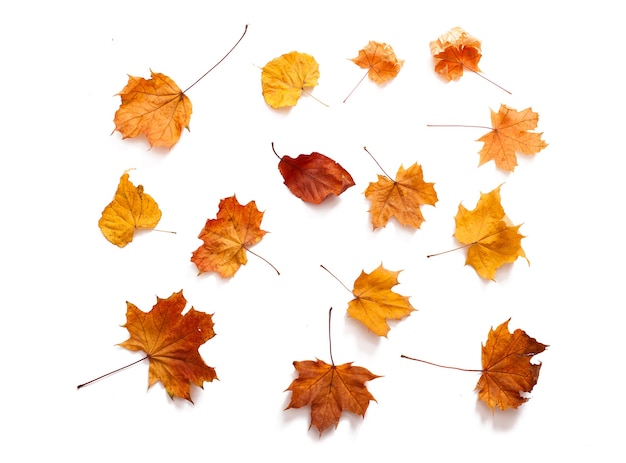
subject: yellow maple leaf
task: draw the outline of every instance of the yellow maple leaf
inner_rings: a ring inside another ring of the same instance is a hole
[[[296,105],[299,98],[306,87],[312,87],[317,85],[320,76],[318,64],[312,56],[308,54],[292,51],[268,62],[262,69],[262,74],[261,78],[262,86],[262,93],[267,104],[274,109]]]
[[[117,246],[122,247],[131,242],[136,229],[152,229],[157,225],[161,217],[161,212],[155,200],[149,195],[145,193],[142,185],[134,186],[128,179],[130,174],[124,173],[120,179],[113,201],[106,206],[98,223],[99,227],[106,239]]]
[[[472,266],[481,278],[494,280],[497,269],[504,264],[513,262],[519,257],[527,258],[521,246],[521,239],[525,237],[518,232],[521,225],[512,225],[510,221],[506,216],[501,205],[500,186],[496,188],[488,193],[482,193],[475,209],[470,211],[460,204],[455,218],[456,226],[454,237],[460,242],[468,246],[466,264]]]
[[[409,301],[409,297],[400,295],[390,290],[399,283],[397,277],[401,271],[389,271],[381,265],[369,274],[362,272],[355,282],[352,292],[356,298],[349,302],[348,315],[361,322],[370,330],[378,336],[386,336],[390,328],[387,323],[387,319],[399,320],[409,315],[414,310]]]

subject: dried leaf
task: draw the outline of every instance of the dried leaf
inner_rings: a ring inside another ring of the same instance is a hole
[[[121,104],[115,115],[114,122],[116,126],[115,129],[121,133],[123,138],[132,138],[141,135],[145,135],[151,147],[163,147],[170,149],[177,143],[184,127],[188,129],[192,110],[191,102],[172,79],[165,75],[151,71],[151,79],[130,76],[127,84],[119,94],[121,98]]]
[[[532,132],[537,126],[539,115],[530,108],[519,111],[501,104],[498,112],[491,111],[492,130],[477,140],[485,143],[480,152],[480,165],[493,160],[497,167],[512,172],[517,164],[516,153],[536,154],[548,145],[541,139],[542,133]]]
[[[368,69],[368,75],[369,79],[376,83],[381,84],[395,78],[398,74],[402,67],[404,60],[398,60],[391,46],[387,44],[374,41],[369,41],[366,47],[360,50],[357,57],[352,59],[353,62],[363,69]]]
[[[144,351],[149,359],[149,388],[158,381],[161,381],[170,397],[178,397],[191,401],[190,388],[191,383],[201,388],[204,382],[210,382],[218,378],[213,367],[207,366],[198,351],[199,347],[214,336],[212,315],[197,311],[192,307],[185,315],[181,315],[187,303],[181,291],[165,299],[157,298],[157,302],[150,312],[146,313],[137,308],[133,303],[127,302],[126,324],[122,326],[127,328],[130,334],[129,339],[118,345],[132,351]]]
[[[220,201],[216,219],[208,219],[198,238],[204,242],[192,255],[191,261],[196,265],[200,273],[211,271],[216,272],[225,278],[232,277],[241,266],[247,263],[246,249],[259,242],[266,233],[260,226],[264,213],[258,210],[254,201],[242,206],[237,200],[235,196],[231,196]]]
[[[318,64],[312,56],[304,53],[293,51],[274,59],[266,64],[262,69],[262,74],[261,78],[262,86],[262,93],[267,104],[274,109],[296,105],[298,100],[301,95],[304,88],[316,86],[320,76]]]
[[[456,225],[455,238],[460,242],[469,246],[467,252],[466,265],[471,265],[482,278],[494,280],[497,269],[504,264],[513,262],[519,257],[527,258],[521,246],[521,239],[525,237],[518,232],[521,225],[513,226],[507,218],[501,205],[500,186],[496,188],[487,194],[482,193],[475,209],[470,211],[460,204],[455,219]]]
[[[161,217],[161,212],[155,200],[149,195],[144,192],[142,184],[136,187],[128,180],[130,174],[124,173],[121,178],[113,200],[110,204],[106,206],[98,223],[100,229],[108,241],[120,247],[124,247],[133,240],[134,230],[139,229],[152,229],[157,225]]]
[[[395,181],[383,175],[378,175],[378,181],[370,184],[364,193],[371,203],[370,211],[373,228],[385,227],[390,217],[395,217],[403,225],[419,228],[424,220],[420,208],[422,204],[434,205],[438,199],[433,183],[424,183],[422,167],[416,163],[405,170],[401,165],[397,173]]]
[[[438,38],[437,40],[430,42],[431,53],[434,60],[435,72],[441,76],[445,81],[457,80],[462,76],[465,69],[475,72],[481,72],[478,66],[481,56],[481,42],[466,32],[460,27],[455,27]]]
[[[370,330],[378,336],[386,336],[390,328],[386,321],[390,319],[399,320],[409,315],[414,310],[409,301],[409,297],[400,295],[391,291],[391,288],[399,284],[397,277],[401,271],[391,271],[383,268],[382,264],[371,273],[367,274],[363,270],[355,282],[352,292],[356,298],[349,302],[348,315],[361,322]]]
[[[509,319],[494,330],[490,329],[486,343],[482,348],[482,360],[483,372],[476,387],[479,395],[479,399],[483,401],[493,410],[498,407],[502,410],[509,408],[517,408],[529,399],[520,394],[521,392],[530,393],[538,380],[541,364],[531,364],[532,357],[544,351],[547,346],[530,337],[522,329],[517,329],[511,334],[508,329]]]
[[[294,366],[299,375],[286,390],[293,391],[290,402],[286,409],[298,408],[310,405],[311,409],[311,426],[315,426],[321,434],[324,430],[333,425],[337,427],[343,410],[364,416],[370,401],[375,399],[367,389],[364,383],[379,377],[363,367],[353,366],[351,362],[336,366],[317,359],[313,361],[294,361]]]
[[[306,155],[301,153],[296,159],[286,155],[281,158],[278,167],[286,185],[294,195],[306,202],[318,204],[332,194],[339,195],[355,184],[350,174],[339,164],[330,158],[317,152]]]

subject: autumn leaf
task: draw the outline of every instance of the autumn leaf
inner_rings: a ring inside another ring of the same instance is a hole
[[[352,59],[353,62],[363,69],[368,69],[368,74],[369,79],[376,83],[381,84],[395,78],[401,70],[404,60],[398,60],[391,45],[374,41],[369,41],[365,48],[360,50],[357,57]]]
[[[213,367],[207,366],[198,351],[199,347],[214,336],[212,315],[197,311],[192,307],[186,314],[181,315],[187,303],[181,291],[165,299],[157,298],[157,302],[149,313],[141,311],[134,304],[127,302],[126,324],[122,326],[128,329],[130,338],[118,345],[129,350],[145,352],[149,360],[149,387],[159,381],[163,384],[170,397],[179,397],[191,401],[190,388],[191,383],[201,388],[204,382],[210,382],[218,378]]]
[[[363,367],[352,366],[352,362],[339,365],[329,364],[317,359],[313,361],[295,361],[293,364],[299,376],[290,385],[287,390],[292,392],[291,399],[286,409],[299,408],[310,405],[311,409],[311,425],[318,429],[320,434],[332,425],[337,426],[343,411],[348,411],[364,417],[370,401],[376,400],[368,390],[364,383],[379,377]]]
[[[373,229],[385,227],[391,217],[395,217],[402,225],[407,225],[416,229],[420,228],[424,218],[420,208],[421,204],[434,205],[438,200],[437,194],[434,188],[434,183],[424,183],[422,167],[416,163],[405,169],[401,165],[394,181],[386,175],[378,175],[378,181],[370,183],[364,193],[366,198],[371,202],[370,212]]]
[[[548,145],[541,139],[542,133],[532,132],[537,126],[539,115],[530,108],[518,111],[501,103],[498,113],[491,111],[492,130],[477,140],[485,143],[480,152],[479,166],[493,159],[498,168],[512,172],[517,164],[516,153],[535,155]]]
[[[466,32],[460,27],[455,27],[442,35],[436,40],[430,42],[431,53],[434,60],[435,72],[441,76],[445,81],[458,80],[463,74],[465,68],[476,73],[481,72],[478,66],[481,56],[481,42],[477,39]]]
[[[139,229],[152,229],[157,225],[161,217],[161,212],[155,200],[149,195],[145,193],[142,185],[135,187],[128,179],[130,174],[124,173],[120,179],[118,187],[112,202],[106,206],[98,223],[100,229],[108,241],[120,247],[124,247],[133,240],[134,230]]]
[[[262,74],[261,78],[262,86],[262,93],[267,104],[274,109],[296,105],[304,89],[308,87],[313,87],[317,85],[320,76],[318,64],[312,56],[308,54],[292,51],[268,62],[262,69]]]
[[[508,329],[510,319],[497,327],[495,331],[491,327],[486,344],[482,348],[482,362],[483,372],[476,387],[479,395],[479,399],[483,401],[493,410],[498,407],[502,410],[509,408],[517,408],[529,399],[519,394],[531,392],[538,380],[541,364],[532,364],[531,360],[533,356],[542,352],[548,347],[527,335],[523,330],[517,329],[511,334]]]
[[[389,271],[381,265],[368,275],[363,270],[355,282],[352,292],[355,298],[349,302],[348,315],[364,324],[370,331],[379,336],[386,336],[390,328],[386,320],[399,320],[409,315],[414,310],[409,301],[409,297],[400,295],[390,290],[399,283],[397,277],[401,271]]]
[[[521,246],[521,239],[525,237],[518,232],[521,225],[512,225],[510,221],[506,216],[501,205],[500,186],[488,193],[482,193],[475,209],[469,211],[460,203],[455,219],[456,227],[454,237],[460,242],[468,246],[466,261],[466,265],[471,265],[482,278],[494,280],[497,269],[504,264],[513,262],[519,257],[527,258]]]
[[[319,204],[333,193],[336,197],[355,184],[350,174],[339,164],[330,158],[320,153],[302,154],[295,158],[285,155],[281,157],[274,151],[276,155],[280,160],[278,167],[286,185],[293,194],[305,202]]]
[[[128,83],[119,94],[121,98],[121,104],[114,116],[115,130],[120,132],[123,138],[132,138],[144,134],[152,147],[163,147],[170,149],[177,143],[181,135],[183,128],[189,129],[189,123],[192,111],[192,105],[190,100],[171,78],[163,74],[151,72],[151,79],[146,79],[139,77],[129,76]]]
[[[241,205],[234,195],[221,200],[216,218],[207,220],[205,225],[198,237],[203,243],[192,255],[191,260],[197,267],[200,273],[213,271],[225,278],[232,277],[241,266],[247,263],[246,251],[252,252],[248,248],[261,240],[266,232],[259,227],[264,214],[258,210],[254,201]]]

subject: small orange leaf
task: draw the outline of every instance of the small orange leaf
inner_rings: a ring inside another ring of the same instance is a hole
[[[331,195],[338,196],[347,189],[355,184],[353,178],[339,163],[320,153],[314,152],[308,155],[302,154],[295,158],[286,155],[281,157],[278,167],[286,185],[293,194],[305,202],[318,204]]]
[[[497,112],[491,111],[492,130],[477,140],[485,143],[480,152],[479,166],[493,159],[497,167],[512,172],[517,164],[516,153],[530,154],[534,155],[546,147],[547,143],[541,139],[542,133],[532,132],[537,126],[539,115],[530,108],[519,111],[502,104]]]
[[[518,232],[521,225],[513,226],[507,218],[501,205],[500,186],[495,189],[487,194],[482,193],[475,209],[470,211],[460,204],[455,218],[456,226],[454,237],[463,244],[469,245],[466,260],[466,265],[471,265],[482,278],[494,280],[497,269],[504,264],[513,262],[519,257],[527,258],[521,246],[521,239],[525,237]]]
[[[191,401],[190,388],[191,383],[202,388],[205,381],[210,382],[218,378],[213,367],[207,366],[198,351],[199,347],[214,336],[212,315],[197,311],[192,307],[186,314],[181,315],[187,303],[181,291],[165,299],[157,298],[157,302],[150,312],[146,313],[137,308],[133,303],[127,302],[126,324],[122,326],[127,328],[130,335],[129,339],[118,345],[132,351],[144,351],[149,359],[149,387],[161,380],[170,398],[176,396]]]
[[[435,72],[441,76],[445,81],[457,80],[462,76],[465,69],[475,72],[481,72],[478,66],[481,56],[481,42],[466,32],[460,27],[455,27],[430,43],[430,47],[434,62],[434,66]]]
[[[142,184],[136,187],[128,180],[129,174],[125,172],[121,178],[113,201],[106,206],[98,223],[100,229],[108,241],[120,247],[124,247],[133,240],[134,230],[139,229],[152,229],[157,225],[161,217],[161,212],[155,200],[149,195],[144,192]]]
[[[349,302],[348,315],[364,324],[370,331],[379,336],[386,336],[390,328],[386,321],[390,319],[399,320],[409,315],[414,310],[409,301],[409,297],[400,295],[390,290],[399,283],[397,278],[401,271],[391,271],[383,268],[382,264],[371,273],[367,274],[363,270],[355,282],[352,292],[356,298]]]
[[[369,79],[376,83],[381,84],[390,80],[396,77],[404,64],[404,60],[398,60],[392,47],[387,44],[374,41],[369,41],[365,48],[360,50],[357,57],[352,59],[353,62],[363,69],[368,69],[368,75]]]
[[[533,356],[544,351],[547,346],[530,337],[522,329],[517,329],[511,334],[508,329],[509,319],[494,330],[490,329],[486,343],[482,348],[482,360],[483,372],[476,386],[479,395],[479,399],[483,401],[493,410],[498,407],[502,410],[509,408],[517,408],[529,399],[522,396],[520,392],[531,392],[538,380],[541,364],[532,364],[531,360]]]
[[[191,261],[196,265],[200,273],[211,271],[216,272],[225,278],[232,277],[241,266],[247,263],[246,249],[259,242],[266,233],[260,226],[264,213],[258,210],[254,201],[242,206],[237,200],[235,196],[231,196],[220,201],[216,219],[208,219],[198,238],[204,242],[192,255]]]
[[[318,429],[320,434],[326,429],[333,425],[337,427],[343,410],[364,416],[370,401],[375,400],[373,396],[367,389],[364,383],[379,377],[363,367],[353,366],[351,362],[336,366],[317,359],[313,361],[294,361],[294,366],[299,376],[290,385],[287,389],[292,392],[290,403],[286,408],[299,408],[310,405],[311,409],[311,425]]]
[[[434,205],[438,200],[437,194],[434,188],[434,183],[424,183],[422,167],[416,163],[405,170],[401,165],[397,173],[395,181],[386,176],[378,175],[378,181],[370,183],[364,193],[371,203],[370,211],[373,228],[385,227],[391,217],[395,217],[402,224],[418,229],[424,220],[420,208],[421,204]]]
[[[262,93],[267,104],[274,109],[296,105],[298,100],[301,95],[304,88],[316,86],[320,76],[318,64],[312,56],[304,53],[293,51],[274,59],[266,64],[262,69],[262,74],[261,78],[262,86]]]
[[[189,123],[192,111],[192,105],[189,99],[180,89],[172,79],[162,73],[151,72],[151,79],[130,76],[127,84],[119,94],[121,98],[121,104],[115,115],[114,122],[116,126],[115,129],[121,133],[123,138],[130,138],[145,135],[151,147],[163,147],[170,149],[177,143],[181,135],[183,128],[189,129]]]

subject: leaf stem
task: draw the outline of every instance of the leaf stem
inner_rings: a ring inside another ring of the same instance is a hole
[[[311,97],[319,103],[326,107],[328,107],[330,106],[319,99],[310,92],[304,89],[301,91]]]
[[[449,124],[427,124],[427,127],[455,127],[474,128],[478,128],[490,130],[494,130],[492,129],[494,128],[485,126],[469,125]]]
[[[346,97],[343,101],[344,104],[347,100],[368,75],[369,70],[368,70],[359,81]]]
[[[474,244],[476,244],[476,242],[473,243],[464,245],[463,245],[456,248],[441,252],[428,255],[425,257],[429,258],[452,252],[455,251],[468,247]]]
[[[504,91],[510,95],[512,95],[512,92],[509,91],[493,81],[484,76],[483,74],[476,71],[468,68],[464,66],[465,68],[466,69],[472,72],[482,78]]]
[[[370,156],[378,166],[384,174],[384,175],[390,179],[392,179],[382,167],[378,162],[374,156],[370,153],[366,147],[363,147],[363,148]]]
[[[149,358],[150,357],[146,355],[146,356],[140,359],[125,366],[112,371],[101,376],[84,383],[77,386],[77,389],[79,389],[106,377],[116,373],[132,366],[145,360]]]
[[[468,372],[482,372],[485,370],[473,369],[468,369],[450,366],[447,366],[423,360],[410,357],[407,356],[403,354],[402,353],[401,358],[403,358],[424,363],[442,368],[451,369]]]
[[[248,24],[246,24],[245,28],[243,33],[239,39],[235,44],[221,60],[220,60],[212,67],[186,89],[182,92],[184,94],[194,86],[207,75],[216,67],[230,55],[230,54],[237,46],[241,41],[245,35],[247,31],[248,27]]]
[[[248,252],[267,263],[270,266],[275,270],[278,275],[280,275],[280,273],[277,268],[266,259],[258,254],[252,251],[248,248],[244,246],[244,249]]]
[[[274,153],[279,159],[280,160],[282,160],[281,156],[277,153],[274,146],[274,142],[271,142],[271,146]]]
[[[330,275],[334,278],[349,292],[353,295],[354,295],[352,291],[331,272],[323,265],[320,264],[320,267],[327,271]]]
[[[331,307],[330,307],[328,315],[328,327],[329,347],[331,363],[334,367],[334,362],[332,350],[331,328],[331,316],[333,308]]]

